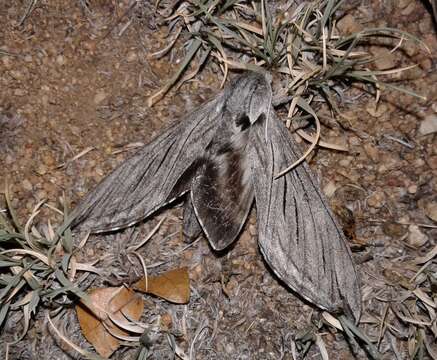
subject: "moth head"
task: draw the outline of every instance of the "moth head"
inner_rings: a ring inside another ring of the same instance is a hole
[[[249,123],[251,125],[257,121],[261,116],[267,117],[270,111],[272,99],[271,78],[268,74],[264,74],[253,72],[247,72],[233,80],[225,91],[226,107],[228,111],[232,114],[236,121],[240,119],[245,118]]]

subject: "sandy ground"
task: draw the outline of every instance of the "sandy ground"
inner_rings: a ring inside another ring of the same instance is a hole
[[[89,12],[77,1],[40,1],[21,26],[20,22],[28,1],[4,1],[0,3],[0,146],[1,185],[7,177],[11,186],[14,206],[23,224],[41,199],[58,208],[62,194],[73,204],[141,143],[146,143],[170,122],[217,93],[221,77],[208,71],[169,95],[151,109],[146,104],[147,98],[165,83],[183,54],[180,49],[159,60],[148,56],[167,44],[165,27],[157,26],[150,8],[143,5],[115,24],[127,8],[127,1],[90,1]],[[436,245],[437,229],[430,217],[437,201],[437,153],[436,134],[422,136],[419,130],[423,120],[437,115],[437,36],[430,14],[421,1],[364,1],[341,25],[345,30],[373,25],[395,27],[409,32],[423,40],[431,50],[431,55],[408,43],[401,55],[387,56],[377,65],[381,68],[417,63],[417,67],[399,76],[396,83],[426,96],[426,101],[397,92],[385,91],[377,110],[372,97],[353,90],[344,111],[349,129],[324,129],[325,140],[346,144],[350,150],[347,154],[320,149],[311,160],[311,166],[321,179],[321,185],[343,223],[349,236],[361,277],[364,311],[361,327],[375,340],[380,336],[382,319],[393,327],[383,331],[379,347],[385,359],[408,359],[408,344],[416,335],[417,327],[400,319],[386,306],[415,305],[416,298],[403,299],[406,289],[399,284],[415,275],[409,260],[426,253]],[[113,235],[93,237],[87,245],[86,255],[91,260],[105,253],[113,254],[111,262],[105,265],[105,277],[96,281],[102,284],[119,283],[141,273],[137,263],[130,264],[122,253],[127,243],[144,237],[163,216],[167,218],[157,234],[141,252],[152,273],[182,265],[189,266],[193,297],[188,305],[173,305],[153,297],[146,297],[146,312],[142,320],[150,324],[150,359],[171,359],[173,355],[168,339],[172,338],[188,354],[192,353],[198,359],[292,359],[292,340],[320,318],[319,312],[287,290],[269,271],[258,250],[254,213],[235,246],[223,254],[214,254],[203,237],[187,249],[181,235],[181,209],[177,207],[161,213],[138,227]],[[24,341],[10,348],[9,359],[62,359],[77,356],[65,346],[56,347],[43,315],[38,315]],[[331,359],[350,359],[351,352],[341,333],[327,326],[313,332],[321,335]],[[81,336],[74,312],[70,310],[68,321],[56,320],[73,341],[91,349]],[[21,330],[17,316],[12,316],[1,337],[8,341]],[[45,207],[35,222],[60,222],[59,215]],[[132,358],[133,349],[125,348],[114,355],[114,359]],[[322,358],[316,345],[307,356],[312,359]],[[434,334],[426,327],[428,341],[433,342]],[[172,321],[164,326],[160,319],[170,317]],[[435,271],[434,263],[424,273]],[[84,155],[74,161],[75,156],[85,151]]]

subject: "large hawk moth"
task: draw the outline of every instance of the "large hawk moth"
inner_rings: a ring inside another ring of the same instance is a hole
[[[358,320],[361,310],[360,290],[350,251],[342,231],[335,219],[309,167],[305,162],[279,178],[275,178],[276,174],[300,157],[298,148],[285,126],[275,113],[272,106],[272,91],[269,79],[263,74],[247,72],[231,81],[221,93],[170,127],[114,170],[92,191],[86,195],[72,213],[73,224],[95,232],[111,231],[130,226],[146,218],[165,205],[185,195],[184,233],[195,238],[202,230],[214,250],[223,250],[237,238],[254,201],[256,205],[259,247],[267,262],[280,279],[301,296],[321,308],[336,313],[343,312]]]

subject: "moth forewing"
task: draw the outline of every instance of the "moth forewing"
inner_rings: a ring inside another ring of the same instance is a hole
[[[320,307],[334,313],[343,312],[352,316],[358,321],[361,311],[360,290],[350,251],[342,231],[335,219],[315,179],[306,163],[303,164],[275,180],[273,175],[300,157],[296,146],[284,125],[272,111],[268,121],[261,120],[251,127],[251,156],[253,172],[252,176],[254,187],[260,249],[267,262],[278,276],[291,288],[306,299]]]
[[[78,225],[82,228],[95,232],[111,231],[132,225],[145,218],[155,211],[177,198],[188,191],[193,177],[196,171],[196,161],[210,142],[221,123],[224,100],[223,94],[205,104],[180,121],[169,128],[151,142],[143,147],[130,158],[121,163],[118,167],[98,184],[95,189],[86,195],[72,213],[73,225]]]

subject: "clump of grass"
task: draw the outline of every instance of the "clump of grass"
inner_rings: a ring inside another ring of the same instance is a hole
[[[229,0],[225,2],[208,0],[193,0],[173,3],[179,6],[174,8],[168,7],[164,8],[166,14],[171,14],[164,19],[169,28],[175,30],[178,37],[182,28],[189,35],[186,44],[186,55],[178,69],[164,87],[149,99],[149,104],[153,105],[157,101],[171,88],[186,70],[197,54],[201,66],[208,58],[220,66],[225,80],[230,68],[260,71],[271,71],[281,76],[286,84],[284,96],[288,96],[289,116],[293,115],[299,98],[305,97],[308,101],[312,95],[321,95],[333,110],[337,112],[337,107],[333,100],[336,86],[339,81],[357,81],[382,86],[389,86],[418,97],[412,92],[380,82],[377,77],[395,71],[372,71],[365,68],[376,59],[366,51],[356,51],[357,47],[374,37],[388,37],[419,42],[421,41],[405,32],[390,28],[369,28],[347,36],[339,34],[336,25],[336,13],[342,4],[343,0],[319,0],[293,5],[283,9],[274,9],[264,1],[248,3],[242,0]],[[176,39],[172,39],[170,47],[174,45]]]
[[[280,83],[282,88],[273,104],[287,107],[287,126],[290,127],[292,119],[314,118],[316,129],[315,137],[305,134],[302,130],[297,133],[313,144],[300,159],[276,175],[281,176],[303,160],[314,148],[320,137],[320,127],[315,104],[321,101],[327,104],[333,118],[341,116],[339,102],[342,98],[341,87],[356,82],[372,86],[376,91],[377,100],[382,88],[391,88],[423,99],[423,97],[399,86],[381,81],[381,76],[393,74],[416,66],[379,71],[372,70],[368,67],[377,59],[362,46],[373,38],[385,38],[398,39],[400,43],[391,50],[395,52],[406,39],[421,44],[420,40],[405,32],[390,28],[368,28],[350,35],[341,35],[336,26],[337,19],[336,15],[344,0],[319,0],[297,4],[288,2],[287,8],[281,8],[273,2],[264,1],[250,2],[239,0],[218,1],[208,0],[192,0],[180,2],[173,2],[169,5],[156,3],[157,11],[165,14],[165,24],[176,34],[162,51],[155,52],[155,56],[163,56],[173,47],[181,33],[189,38],[185,43],[186,54],[174,75],[169,79],[165,85],[148,99],[148,105],[152,106],[164,96],[178,81],[183,82],[194,77],[208,60],[219,67],[223,75],[222,85],[227,77],[230,69],[251,70],[261,72],[269,71],[274,74],[275,82]],[[197,56],[198,62],[191,73],[185,74]],[[340,150],[346,150],[321,142],[319,145]]]
[[[77,298],[86,303],[88,298],[80,286],[91,273],[100,273],[92,264],[79,263],[75,258],[75,252],[85,244],[86,238],[78,247],[74,247],[71,231],[69,227],[59,233],[53,228],[49,219],[42,235],[33,224],[34,219],[40,212],[43,202],[38,203],[24,226],[20,224],[11,203],[8,186],[6,186],[4,194],[7,207],[5,212],[0,212],[0,330],[4,326],[10,313],[16,311],[21,311],[24,323],[22,333],[6,346],[15,345],[22,340],[29,329],[31,321],[42,306],[50,308],[52,314],[61,315],[66,309],[66,305],[71,304]],[[52,209],[66,217],[66,210]]]
[[[45,320],[50,325],[52,330],[64,343],[87,359],[102,360],[103,358],[86,350],[75,344],[58,329],[52,320],[53,316],[60,320],[71,306],[80,302],[92,312],[99,320],[105,310],[85,292],[96,278],[87,279],[93,274],[103,276],[103,270],[94,265],[104,260],[109,256],[102,256],[88,264],[79,261],[81,249],[86,245],[89,233],[79,242],[74,242],[70,226],[72,218],[68,216],[67,208],[65,199],[61,199],[65,209],[60,210],[42,201],[36,205],[25,225],[21,225],[12,205],[9,188],[6,183],[4,194],[6,208],[0,212],[0,332],[4,328],[12,312],[22,312],[23,330],[15,339],[4,344],[7,358],[10,347],[19,343],[26,335],[31,326],[31,322],[42,310],[46,311]],[[51,224],[49,215],[46,226],[40,226],[40,232],[33,224],[35,219],[40,213],[44,205],[53,211],[62,216],[61,223],[55,230]],[[126,250],[138,256],[144,268],[144,273],[147,274],[144,263],[136,250],[147,242],[160,227],[165,218],[163,218],[148,235],[145,239],[138,244]],[[118,322],[114,324],[122,329],[133,332],[133,322]],[[123,340],[138,343],[137,338],[124,336]]]

